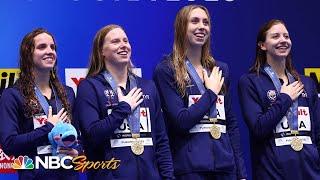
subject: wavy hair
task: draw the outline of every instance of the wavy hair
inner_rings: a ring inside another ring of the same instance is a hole
[[[19,64],[20,68],[19,79],[17,82],[18,89],[22,94],[24,98],[24,113],[26,117],[30,117],[41,112],[42,108],[39,102],[36,97],[34,90],[35,82],[35,78],[33,73],[35,65],[33,59],[33,55],[35,47],[35,43],[34,38],[40,34],[45,33],[51,36],[56,46],[56,44],[53,35],[45,29],[41,28],[38,28],[24,36],[20,46],[20,57]],[[50,73],[50,82],[57,92],[57,95],[61,101],[68,114],[71,120],[71,108],[67,98],[66,92],[63,86],[60,82],[57,75],[57,60],[54,67]]]

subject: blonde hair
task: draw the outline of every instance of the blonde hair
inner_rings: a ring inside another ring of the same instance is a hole
[[[113,24],[110,24],[100,29],[96,34],[94,38],[92,50],[91,52],[89,65],[88,70],[87,77],[91,77],[96,75],[100,73],[101,71],[105,70],[105,66],[104,57],[102,53],[102,51],[104,43],[105,36],[112,30],[118,28],[122,29],[124,32],[124,30],[121,26]],[[133,65],[131,61],[128,64],[128,72],[132,73],[132,71]]]

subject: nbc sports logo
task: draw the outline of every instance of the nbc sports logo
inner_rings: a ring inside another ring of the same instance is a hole
[[[27,156],[19,156],[18,158],[14,159],[14,162],[12,164],[12,168],[15,169],[33,169],[34,167],[33,160]]]

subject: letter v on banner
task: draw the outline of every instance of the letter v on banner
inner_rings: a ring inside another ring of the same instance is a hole
[[[80,81],[84,79],[86,77],[87,73],[87,69],[85,68],[66,68],[65,71],[65,78],[66,85],[72,88],[76,94],[77,90],[77,86],[79,85]]]
[[[85,79],[85,78],[87,74],[87,68],[66,68],[65,71],[65,79],[66,85],[74,89],[75,95],[77,92],[77,87],[79,84],[81,80]],[[141,68],[133,68],[133,73],[140,77],[141,77],[142,71],[141,73]]]

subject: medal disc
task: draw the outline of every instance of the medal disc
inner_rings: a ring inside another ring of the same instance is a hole
[[[141,140],[135,139],[132,143],[131,148],[132,152],[136,155],[141,155],[144,151],[144,147]]]
[[[303,148],[303,144],[302,140],[296,137],[295,136],[291,143],[291,146],[293,150],[297,151],[301,151]]]
[[[215,139],[219,139],[221,137],[221,133],[219,127],[215,126],[217,125],[212,125],[211,129],[210,127],[210,132],[211,136]]]

